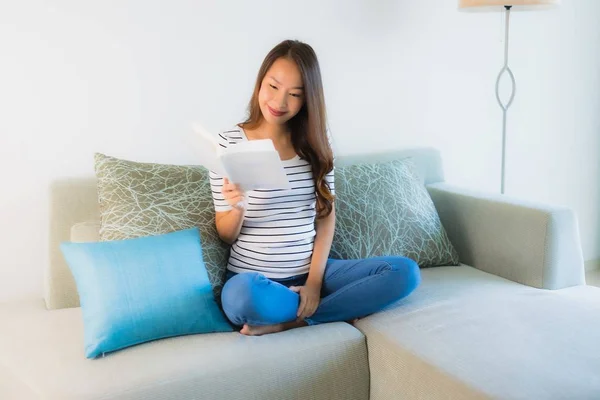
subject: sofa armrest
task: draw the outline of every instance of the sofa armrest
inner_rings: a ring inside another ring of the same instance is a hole
[[[75,243],[98,242],[100,241],[100,233],[99,233],[101,225],[100,221],[86,221],[74,224],[71,228],[70,235],[70,240]]]
[[[427,187],[449,237],[459,254],[461,262],[492,274],[529,286],[546,289],[556,289],[585,284],[585,273],[577,219],[575,213],[569,208],[543,205],[524,201],[500,195],[484,194],[454,187],[445,183],[434,183]]]

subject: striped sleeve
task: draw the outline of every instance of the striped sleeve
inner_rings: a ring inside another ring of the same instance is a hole
[[[223,182],[223,177],[212,171],[210,171],[209,174],[210,183],[215,211],[218,212],[223,212],[231,210],[232,208],[226,201],[223,196],[222,192]],[[227,149],[229,142],[224,133],[223,132],[218,134],[217,141],[220,146]]]
[[[330,190],[332,195],[335,195],[335,181],[334,183],[335,166],[330,172],[325,175],[325,179],[329,185]]]
[[[332,195],[335,195],[335,181],[334,183],[335,165],[334,166],[333,169],[328,173],[324,176],[329,185],[330,190]],[[333,138],[330,130],[328,128],[326,132],[329,144],[333,151]],[[335,153],[334,155],[333,162],[335,163]]]

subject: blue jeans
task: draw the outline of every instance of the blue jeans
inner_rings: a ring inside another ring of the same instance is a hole
[[[328,259],[323,279],[320,305],[312,316],[304,320],[310,325],[338,321],[347,321],[366,316],[379,311],[394,302],[408,295],[417,287],[421,280],[419,266],[412,260],[404,257],[388,256],[354,260]],[[229,271],[222,292],[222,303],[225,314],[232,323],[239,326],[246,324],[256,326],[277,324],[296,320],[300,299],[299,295],[288,288],[292,286],[303,286],[309,274],[300,275],[280,280],[269,279],[260,273],[252,272],[237,274]]]

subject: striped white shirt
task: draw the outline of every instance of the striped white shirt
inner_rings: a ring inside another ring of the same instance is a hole
[[[227,268],[235,273],[258,272],[269,278],[284,278],[309,272],[315,236],[316,198],[315,185],[310,164],[297,155],[294,158],[282,161],[291,186],[289,190],[253,190],[246,193],[248,205],[240,233],[232,246]],[[211,171],[210,181],[215,210],[219,212],[231,210],[221,192],[223,184],[223,177]],[[248,140],[242,128],[237,126],[231,130],[220,133],[218,138],[219,145],[226,148],[242,141]],[[334,195],[334,170],[325,176]]]

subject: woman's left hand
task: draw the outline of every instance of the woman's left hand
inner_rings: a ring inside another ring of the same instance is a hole
[[[319,285],[308,282],[303,286],[291,286],[289,289],[299,294],[300,296],[300,303],[297,314],[298,320],[303,320],[312,316],[315,312],[319,305],[320,301],[320,294],[321,288]]]

